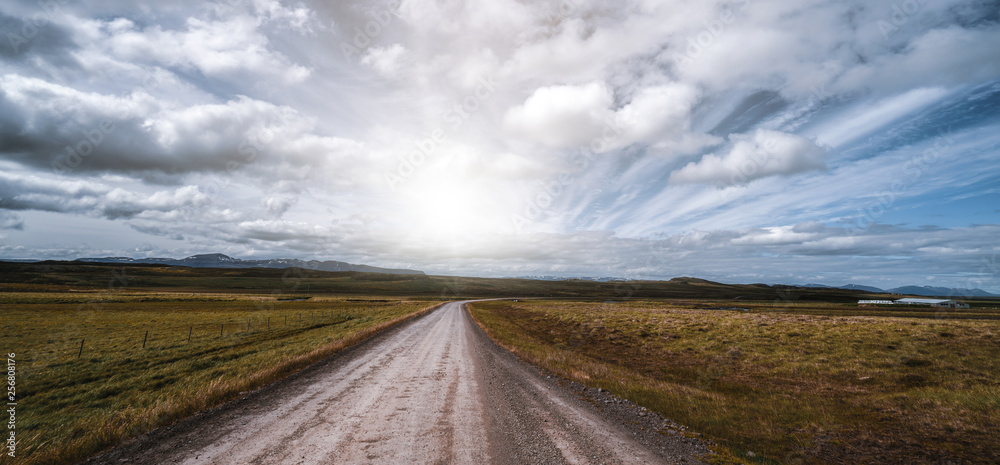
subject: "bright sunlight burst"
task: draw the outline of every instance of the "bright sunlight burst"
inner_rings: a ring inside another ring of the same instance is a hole
[[[476,242],[484,235],[494,233],[506,226],[503,222],[504,217],[495,200],[483,187],[459,176],[437,176],[413,181],[412,185],[404,190],[406,212],[405,216],[413,227],[413,232],[423,239],[439,242],[439,245],[455,245],[459,243]]]

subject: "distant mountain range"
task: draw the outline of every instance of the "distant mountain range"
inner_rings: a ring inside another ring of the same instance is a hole
[[[416,274],[423,275],[425,272],[406,269],[392,269],[334,261],[328,261],[289,259],[244,260],[217,253],[196,255],[181,259],[165,258],[141,258],[119,257],[85,258],[78,258],[77,261],[107,263],[136,264],[159,264],[175,266],[219,268],[286,268],[295,267],[326,271],[350,271],[395,274]]]
[[[981,297],[1000,297],[998,294],[993,294],[978,288],[974,289],[919,286],[912,285],[886,289],[870,286],[855,284],[848,284],[840,286],[832,286],[821,284],[809,283],[807,284],[796,284],[788,285],[793,287],[841,289],[875,293],[886,293],[932,297],[947,297],[958,298]],[[611,277],[566,277],[542,275],[537,276],[516,276],[515,279],[525,279],[551,281],[561,281],[576,280],[606,282],[617,281],[629,281],[628,279]],[[699,283],[716,283],[698,278],[678,277],[670,280],[670,282]],[[755,284],[761,286],[768,286],[764,284]]]
[[[960,297],[1000,297],[1000,295],[990,293],[980,289],[948,288],[942,287],[920,286],[905,286],[891,289],[890,288],[889,292],[901,294],[908,294],[925,296]]]
[[[833,288],[855,290],[868,292],[879,293],[894,292],[890,290],[885,290],[877,287],[854,284],[848,284],[841,286],[831,286],[820,284],[811,283],[807,284],[795,285],[801,287]]]
[[[540,275],[523,275],[521,276],[507,276],[506,279],[522,279],[529,280],[552,281],[567,281],[571,280],[590,281],[600,282],[621,281],[628,281],[627,279],[614,277],[572,277],[562,276]]]
[[[803,287],[830,288],[834,288],[856,290],[877,293],[887,293],[924,296],[933,297],[954,297],[958,298],[969,297],[1000,297],[1000,295],[990,293],[980,289],[953,288],[911,285],[893,288],[884,290],[876,287],[853,284],[849,284],[841,286],[830,286],[819,284],[804,284],[796,286]]]

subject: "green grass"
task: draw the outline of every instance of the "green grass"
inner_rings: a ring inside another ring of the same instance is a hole
[[[1000,429],[1000,322],[993,320],[995,311],[981,310],[979,320],[926,317],[921,309],[903,309],[899,314],[918,313],[921,318],[886,316],[836,316],[838,304],[790,303],[743,303],[751,312],[696,309],[733,305],[729,302],[632,302],[620,303],[531,301],[515,303],[495,301],[470,304],[473,316],[495,340],[528,361],[580,382],[612,391],[690,427],[718,443],[717,463],[998,463],[1000,455],[995,445]],[[884,315],[885,309],[870,309]]]
[[[433,306],[433,302],[392,299],[315,297],[304,301],[280,301],[268,296],[230,294],[102,293],[92,295],[77,293],[0,293],[3,319],[0,351],[17,353],[17,423],[18,445],[16,460],[3,455],[0,463],[45,464],[71,463],[141,433],[235,398],[244,392],[283,377],[379,331]]]

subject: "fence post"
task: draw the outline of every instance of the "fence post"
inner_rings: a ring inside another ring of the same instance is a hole
[[[223,322],[220,326],[220,338],[223,337],[224,325],[224,323]]]
[[[247,331],[249,334],[250,330],[250,327],[251,321],[250,317],[248,317]]]
[[[145,333],[145,334],[142,346],[143,350],[145,348],[148,337],[148,331],[149,333],[148,329]]]
[[[192,341],[191,340],[191,338],[193,331],[193,326],[191,326],[190,330],[189,328],[189,333],[188,342]]]
[[[269,330],[269,325],[270,317],[267,317],[266,329]]]
[[[78,355],[78,359],[81,358],[84,345],[85,338],[84,337],[81,341],[80,347]]]

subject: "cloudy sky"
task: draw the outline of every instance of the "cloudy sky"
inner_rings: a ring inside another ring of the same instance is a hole
[[[468,2],[453,0],[147,2],[143,5],[109,0],[4,1],[0,10],[0,258],[72,258],[84,256],[180,257],[217,251],[241,258],[295,257],[421,269],[430,273],[487,276],[547,275],[646,278],[694,276],[731,282],[860,283],[886,287],[908,284],[977,287],[1000,293],[1000,1],[973,1],[593,0]]]

